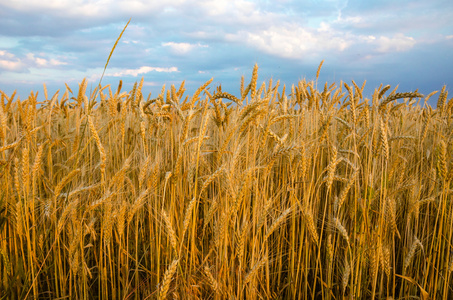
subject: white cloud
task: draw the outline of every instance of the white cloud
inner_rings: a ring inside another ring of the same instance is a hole
[[[61,65],[65,65],[68,63],[55,59],[47,59],[40,57],[34,57],[36,56],[32,53],[28,53],[27,52],[26,57],[30,65],[38,66],[39,67],[44,68],[53,67]]]
[[[162,46],[167,47],[169,47],[173,53],[181,55],[189,52],[195,48],[201,47],[205,48],[209,46],[201,44],[200,43],[196,44],[185,43],[167,42],[166,43],[162,43]]]
[[[157,82],[149,81],[145,81],[143,84],[143,86],[152,86],[150,87],[160,86],[161,84]]]
[[[406,36],[402,34],[397,34],[392,37],[384,36],[377,37],[369,36],[364,38],[368,43],[374,46],[377,52],[385,53],[390,52],[403,52],[408,50],[412,48],[416,44],[416,40],[414,38]]]
[[[0,57],[8,58],[11,59],[15,58],[14,54],[8,52],[4,50],[0,50]]]
[[[453,35],[448,35],[447,37],[446,35],[446,39],[453,39]]]
[[[157,12],[162,11],[165,7],[173,5],[176,6],[180,5],[186,1],[184,0],[148,1],[146,0],[100,0],[96,1],[88,0],[49,0],[45,1],[39,0],[15,0],[13,1],[3,1],[2,5],[12,8],[18,11],[35,12],[45,12],[46,14],[63,13],[65,17],[91,17],[96,18],[115,15],[133,15],[138,14],[140,15],[152,12]]]
[[[20,70],[23,66],[23,64],[21,60],[17,58],[16,57],[15,55],[4,50],[0,50],[0,69],[3,69],[11,71],[16,71]]]
[[[269,1],[232,0],[186,0],[185,7],[196,7],[197,13],[201,15],[200,20],[208,20],[207,26],[204,29],[208,28],[208,31],[229,31],[233,30],[238,27],[261,27],[280,22],[288,17],[287,12],[272,10],[267,9],[268,4],[264,3]],[[212,28],[216,26],[216,30]]]
[[[238,0],[218,0],[214,1],[210,0],[200,0],[191,2],[198,2],[197,5],[209,16],[215,16],[229,15],[230,19],[235,17],[242,16],[251,16],[257,12],[256,4],[252,1]]]
[[[21,69],[22,65],[20,61],[14,61],[4,60],[0,59],[0,69],[5,69],[11,71],[15,71]]]
[[[142,67],[135,69],[129,69],[123,70],[116,72],[111,73],[107,73],[106,76],[120,77],[125,76],[131,76],[135,77],[141,74],[145,74],[153,71],[156,72],[164,72],[169,73],[174,72],[178,72],[178,68],[176,67],[164,68],[158,67],[142,66]]]
[[[244,42],[250,46],[270,54],[286,58],[300,59],[312,54],[316,54],[323,51],[330,50],[342,51],[349,47],[353,42],[348,35],[336,31],[330,28],[327,24],[323,24],[318,30],[303,27],[297,24],[287,24],[276,26],[273,25],[266,29],[259,31],[241,31],[236,34],[227,34],[226,39],[230,41],[239,42]]]
[[[140,42],[136,40],[126,40],[122,42],[125,44],[139,44]]]
[[[366,22],[366,20],[360,16],[352,16],[344,18],[339,17],[338,20],[339,22],[347,24],[361,24]]]

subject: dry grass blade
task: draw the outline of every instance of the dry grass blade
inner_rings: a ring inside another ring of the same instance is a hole
[[[419,284],[413,279],[409,277],[396,274],[395,274],[396,276],[404,279],[410,282],[415,285],[420,289],[421,297],[422,300],[431,300],[432,298],[430,297],[428,292],[424,289],[423,289],[421,285]]]

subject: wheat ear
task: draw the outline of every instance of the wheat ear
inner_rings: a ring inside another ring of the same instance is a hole
[[[171,245],[175,252],[177,252],[177,240],[176,235],[174,230],[170,219],[165,211],[163,209],[162,214],[162,216],[164,220],[166,226],[167,232],[170,242]]]
[[[347,259],[345,257],[344,268],[342,278],[342,290],[343,294],[344,294],[348,285],[350,275],[351,271],[351,267]]]
[[[80,169],[75,169],[66,175],[57,185],[54,191],[54,195],[56,199],[60,194],[61,191],[68,182],[75,176],[80,172]]]
[[[256,96],[256,90],[258,75],[258,66],[259,65],[255,64],[252,75],[251,84],[250,82],[251,97],[251,101],[255,101],[254,100]]]
[[[208,281],[210,285],[215,292],[216,293],[220,293],[220,286],[216,279],[213,276],[210,270],[209,266],[205,265],[204,268],[204,272],[206,275],[208,279]]]
[[[309,233],[315,244],[318,244],[319,240],[319,236],[314,222],[313,215],[310,209],[305,209],[303,213],[304,216],[306,221]]]
[[[164,274],[164,275],[161,287],[159,292],[158,299],[166,299],[167,294],[169,289],[172,278],[175,273],[176,272],[179,261],[179,259],[174,259],[173,261]]]
[[[409,266],[416,251],[419,246],[423,247],[421,243],[417,237],[415,237],[413,242],[404,260],[403,267],[403,275],[406,274],[407,267]]]
[[[390,249],[387,247],[389,246],[381,245],[380,258],[381,264],[387,277],[390,277],[391,270],[391,266],[390,262],[391,256]]]
[[[100,168],[101,170],[102,182],[104,182],[106,165],[106,154],[103,146],[100,139],[97,131],[93,122],[91,118],[92,117],[88,115],[88,121],[91,133],[93,135],[100,153],[101,161]]]
[[[338,218],[334,217],[333,220],[334,226],[341,234],[349,246],[349,237],[348,233],[346,229],[342,224],[340,220]]]
[[[333,182],[333,179],[335,174],[335,170],[337,165],[339,161],[337,159],[337,148],[334,146],[332,146],[331,162],[330,162],[328,167],[327,170],[327,189],[330,189]]]
[[[197,201],[195,196],[193,198],[189,203],[189,204],[186,209],[183,224],[183,229],[181,237],[181,239],[184,239],[184,236],[189,224],[192,214],[193,209]]]
[[[381,139],[381,143],[385,160],[388,161],[389,157],[389,147],[387,135],[387,129],[384,123],[384,122],[383,118],[380,118],[380,123]]]
[[[265,258],[262,259],[256,263],[246,275],[244,278],[244,285],[245,285],[251,281],[256,275],[263,265],[266,263],[267,259]]]
[[[447,177],[448,172],[447,167],[447,147],[446,143],[442,140],[441,139],[440,143],[437,148],[437,167],[440,178],[445,180]]]
[[[7,116],[6,112],[4,112],[3,104],[3,100],[2,103],[0,105],[0,123],[1,127],[0,132],[0,141],[3,140],[3,144],[6,144],[7,132]]]
[[[324,60],[322,60],[319,65],[317,70],[316,77],[316,81],[318,80],[322,66],[324,62]]]
[[[267,240],[272,233],[285,221],[288,215],[292,210],[292,208],[288,208],[274,221],[266,232],[264,240]]]

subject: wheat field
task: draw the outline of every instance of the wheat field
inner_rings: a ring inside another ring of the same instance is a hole
[[[453,186],[453,102],[445,88],[425,96],[417,92],[401,93],[387,85],[376,88],[370,100],[363,95],[364,85],[354,83],[326,84],[318,89],[318,82],[302,80],[288,89],[273,81],[259,85],[258,69],[255,65],[250,83],[241,82],[239,98],[205,82],[193,95],[186,95],[184,86],[165,88],[154,98],[142,94],[143,80],[127,91],[108,85],[87,94],[87,80],[82,81],[75,93],[68,87],[49,98],[45,89],[43,103],[32,92],[25,101],[1,92],[0,117],[0,299],[445,299],[453,297]],[[438,97],[435,109],[427,103],[430,97]]]

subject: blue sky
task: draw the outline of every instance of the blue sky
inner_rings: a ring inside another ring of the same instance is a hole
[[[42,92],[42,84],[46,83],[50,95],[59,89],[62,96],[66,83],[76,92],[79,83],[85,76],[93,87],[97,84],[112,46],[126,23],[132,19],[111,59],[102,84],[111,84],[114,90],[122,78],[124,88],[129,89],[144,76],[143,94],[159,95],[162,84],[179,86],[185,79],[188,96],[209,78],[214,77],[211,89],[221,84],[223,90],[238,95],[242,74],[249,81],[255,62],[259,67],[259,82],[278,79],[288,87],[302,79],[313,80],[319,63],[324,59],[319,84],[355,80],[360,86],[366,78],[366,92],[368,96],[381,84],[399,85],[398,91],[405,92],[417,89],[424,94],[441,89],[445,83],[449,89],[453,84],[453,0],[394,1],[332,0],[325,1],[267,0],[176,0],[156,1],[134,0],[0,0],[0,89],[10,95],[16,89],[23,100],[32,90]]]

